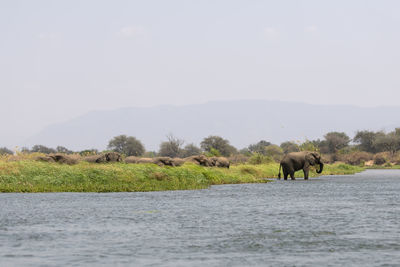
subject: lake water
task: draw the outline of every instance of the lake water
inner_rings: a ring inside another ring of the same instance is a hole
[[[92,266],[107,265],[122,266],[128,265],[141,266],[357,266],[400,266],[400,170],[369,170],[353,176],[333,176],[291,181],[277,181],[270,183],[214,186],[207,190],[134,193],[59,193],[31,194],[0,194],[0,266]]]

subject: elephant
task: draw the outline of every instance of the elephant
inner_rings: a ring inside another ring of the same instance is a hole
[[[229,168],[230,167],[230,163],[228,159],[224,157],[212,157],[208,160],[210,160],[212,164],[212,166],[221,167]]]
[[[57,153],[55,154],[50,154],[49,157],[51,157],[55,162],[62,163],[70,165],[77,164],[79,160],[78,159],[77,157],[72,157],[74,156],[66,155],[61,153]]]
[[[129,156],[125,158],[125,163],[138,163],[139,158],[135,156]]]
[[[181,158],[173,158],[173,163],[174,165],[172,166],[178,166],[176,167],[181,166],[185,163],[185,160]]]
[[[319,164],[320,167],[317,173],[321,173],[323,169],[324,164],[321,160],[321,156],[315,152],[304,151],[300,152],[291,152],[284,156],[280,163],[278,178],[279,180],[281,177],[281,167],[284,175],[284,180],[287,180],[288,175],[290,175],[291,179],[295,181],[294,173],[297,171],[302,169],[304,173],[304,179],[307,180],[309,176],[309,170],[310,166],[315,166],[313,165]]]
[[[138,158],[137,162],[135,163],[154,163],[152,158]]]
[[[108,152],[103,154],[97,155],[89,156],[85,158],[85,161],[95,163],[115,162],[121,162],[122,160],[122,155],[116,152]]]
[[[162,157],[155,157],[153,161],[154,163],[160,166],[171,166],[175,167],[183,165],[185,161],[184,160],[180,158]]]
[[[162,167],[163,166],[175,166],[174,161],[171,157],[157,157],[153,159],[153,163],[154,163]]]
[[[190,162],[194,163],[198,165],[209,167],[213,166],[211,160],[209,159],[204,155],[194,155],[196,156],[191,156],[184,159],[186,162]]]
[[[58,163],[71,165],[76,164],[78,163],[79,159],[76,157],[71,156],[60,153],[55,153],[57,154],[51,154],[43,156],[39,156],[35,159],[39,161],[52,162],[56,162]]]

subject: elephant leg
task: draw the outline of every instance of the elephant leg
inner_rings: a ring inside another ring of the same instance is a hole
[[[307,169],[305,169],[303,170],[304,174],[304,179],[307,180],[308,180],[309,174],[309,170]]]
[[[284,180],[287,180],[288,176],[288,172],[284,171],[283,172],[284,176]]]
[[[294,172],[290,172],[290,174],[291,180],[295,180]]]

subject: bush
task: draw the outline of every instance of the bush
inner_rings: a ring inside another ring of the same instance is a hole
[[[182,146],[185,142],[183,140],[176,137],[171,134],[170,133],[167,137],[168,141],[165,141],[160,144],[160,146],[159,150],[157,154],[160,156],[165,157],[172,157],[172,158],[181,156],[182,154]]]
[[[257,153],[255,153],[249,158],[248,162],[251,164],[263,164],[273,162],[274,160],[273,158],[269,156],[265,156],[261,154]]]
[[[378,165],[382,165],[386,163],[388,161],[387,156],[388,155],[384,152],[380,153],[378,153],[375,155],[373,161],[374,159],[374,164]]]
[[[294,142],[286,141],[288,142],[282,142],[280,146],[285,154],[292,152],[296,152],[300,151],[300,149],[298,145]]]
[[[32,154],[32,152],[35,153],[35,152],[39,153],[48,154],[52,153],[56,153],[56,150],[52,148],[47,147],[43,145],[35,145],[35,147],[34,145],[30,151]]]
[[[325,154],[321,154],[321,158],[323,163],[327,164],[331,164],[335,162],[332,156],[333,155]]]
[[[361,151],[356,151],[358,152],[354,152],[347,154],[341,155],[340,157],[341,161],[351,165],[359,165],[364,163],[373,159],[373,154],[367,152]]]
[[[274,160],[278,162],[282,159],[284,153],[282,148],[276,145],[270,145],[265,148],[265,155],[270,157]]]
[[[228,158],[229,161],[233,164],[243,164],[247,162],[248,162],[248,161],[250,157],[242,154],[237,154],[235,155],[234,155]]]
[[[217,149],[213,148],[211,148],[209,152],[206,152],[206,156],[209,157],[215,157],[213,156],[217,157],[220,157],[221,155],[221,154]]]
[[[400,165],[400,154],[398,151],[394,156],[393,154],[392,161],[395,165]]]
[[[13,151],[12,151],[5,147],[1,147],[3,148],[0,148],[0,155],[12,155],[14,154]]]
[[[187,144],[181,152],[181,155],[183,158],[192,156],[196,155],[200,155],[202,153],[201,149],[192,143],[191,144]]]

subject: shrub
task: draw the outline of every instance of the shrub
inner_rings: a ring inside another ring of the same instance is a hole
[[[265,148],[265,155],[270,157],[274,160],[278,162],[279,161],[282,159],[284,153],[282,148],[276,145],[270,145]]]
[[[246,163],[249,159],[251,157],[241,154],[238,154],[234,155],[228,158],[229,161],[233,164],[242,164]]]
[[[47,147],[43,145],[37,145],[33,146],[30,152],[36,152],[45,154],[56,153],[56,150],[52,148]]]
[[[400,153],[398,152],[393,156],[392,161],[395,165],[400,165]]]
[[[200,155],[201,153],[202,152],[200,148],[195,145],[196,144],[190,143],[192,144],[187,144],[181,152],[181,156],[184,157],[188,157],[196,155]]]
[[[265,156],[261,154],[257,153],[255,153],[249,158],[248,162],[251,164],[260,164],[269,163],[273,161],[275,160],[273,158],[269,156]]]
[[[167,137],[168,141],[162,142],[160,145],[159,152],[158,150],[158,155],[164,157],[172,157],[172,158],[181,156],[182,154],[182,146],[185,142],[183,140],[176,137],[171,134],[170,133]]]
[[[373,159],[373,154],[367,152],[361,151],[356,151],[358,152],[354,152],[347,154],[345,154],[340,156],[341,160],[348,164],[355,165],[359,165],[364,163]]]
[[[294,142],[286,141],[288,142],[285,142],[281,143],[280,147],[282,148],[284,153],[286,154],[292,152],[296,152],[300,151],[300,149],[298,145]]]
[[[206,152],[206,156],[209,157],[220,157],[221,155],[221,153],[219,152],[220,151],[214,148],[211,148],[209,152]]]
[[[388,160],[387,161],[387,157],[386,153],[382,152],[383,153],[378,153],[375,155],[373,161],[374,159],[374,164],[378,165],[382,165],[386,163]]]
[[[5,147],[1,147],[3,148],[0,148],[0,155],[12,155],[14,154],[13,151],[12,151]]]
[[[96,149],[88,149],[81,151],[78,153],[82,156],[85,156],[96,155],[100,152]]]
[[[321,155],[322,161],[323,163],[330,164],[335,162],[332,156],[332,155],[327,154],[323,154]]]

